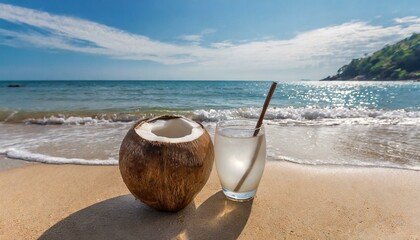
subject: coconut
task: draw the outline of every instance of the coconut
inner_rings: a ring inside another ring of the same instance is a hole
[[[125,137],[121,145],[119,155],[119,167],[124,182],[131,193],[137,198],[152,208],[164,211],[179,211],[188,205],[207,182],[213,165],[214,157],[214,149],[210,136],[204,127],[199,123],[180,116],[163,116],[154,118],[142,120],[134,124]]]

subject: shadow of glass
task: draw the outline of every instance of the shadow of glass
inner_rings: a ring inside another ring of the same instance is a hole
[[[106,200],[88,207],[72,214],[56,224],[46,231],[40,238],[41,240],[52,239],[170,239],[174,238],[183,239],[234,239],[238,237],[245,226],[250,214],[252,206],[252,201],[243,203],[238,203],[227,200],[221,191],[214,194],[196,209],[194,204],[191,204],[179,212],[175,213],[160,212],[150,208],[134,198],[132,195],[125,195]]]

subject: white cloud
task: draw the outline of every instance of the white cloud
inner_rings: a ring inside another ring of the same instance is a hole
[[[21,26],[27,26],[26,30],[0,29],[0,44],[5,44],[17,47],[33,46],[41,48],[59,49],[97,55],[102,55],[117,59],[146,60],[173,66],[166,69],[175,73],[188,75],[199,80],[199,75],[213,76],[218,75],[222,80],[226,76],[238,79],[273,78],[274,76],[300,74],[304,77],[320,77],[326,74],[333,74],[330,69],[337,69],[351,59],[379,49],[385,45],[393,43],[416,32],[420,32],[420,18],[412,16],[394,19],[396,25],[388,26],[372,25],[366,22],[354,21],[303,32],[290,39],[282,40],[272,38],[259,40],[231,41],[225,41],[210,43],[206,46],[201,45],[204,35],[215,33],[214,29],[205,29],[200,34],[184,35],[178,37],[190,43],[181,45],[154,40],[142,35],[134,34],[94,22],[73,17],[55,15],[35,10],[0,3],[0,19],[15,23]],[[27,30],[33,28],[41,31]],[[177,63],[183,65],[177,68]],[[307,76],[308,72],[313,75]]]
[[[224,41],[220,42],[212,43],[211,46],[212,47],[217,49],[222,48],[229,48],[234,46],[234,44],[229,41]]]
[[[177,38],[187,41],[194,42],[199,42],[203,40],[202,38],[204,37],[201,35],[182,35]]]
[[[217,30],[208,28],[203,30],[202,30],[200,34],[183,35],[179,36],[178,35],[178,39],[191,42],[196,45],[197,44],[202,41],[203,41],[204,36],[207,35],[212,34],[216,32],[216,31]]]
[[[144,36],[129,33],[94,22],[72,17],[54,15],[44,12],[14,6],[5,4],[0,4],[0,19],[19,24],[24,24],[41,29],[48,32],[48,34],[36,34],[29,32],[17,32],[10,34],[6,34],[3,36],[13,37],[22,42],[40,47],[44,47],[105,55],[116,58],[139,60],[149,60],[167,64],[177,64],[195,61],[190,56],[186,55],[186,51],[185,47],[175,45],[152,40]],[[84,41],[90,43],[86,46],[75,46],[74,41]]]
[[[233,44],[230,42],[222,42],[213,44],[214,49],[209,50],[198,53],[201,60],[200,64],[216,67],[230,66],[230,68],[263,70],[272,69],[279,69],[302,68],[324,64],[336,64],[336,62],[345,62],[355,57],[359,57],[366,53],[371,53],[387,44],[391,43],[408,36],[415,30],[420,31],[420,25],[405,28],[399,25],[387,27],[370,25],[364,22],[351,22],[343,24],[317,29],[299,34],[294,38],[286,40],[276,40],[256,41],[240,44]]]
[[[395,18],[394,21],[398,23],[420,23],[420,18],[419,18],[415,16],[406,16],[408,17],[399,18]]]

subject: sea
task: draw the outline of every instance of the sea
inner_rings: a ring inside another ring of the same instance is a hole
[[[121,142],[130,127],[139,119],[168,114],[182,115],[202,123],[213,138],[217,122],[230,119],[257,119],[271,84],[269,81],[119,81],[0,81],[0,155],[18,161],[30,161],[57,164],[118,165],[118,153]],[[268,161],[283,161],[312,165],[397,168],[411,170],[420,170],[420,82],[393,82],[347,81],[330,82],[318,81],[278,81],[278,85],[266,114],[264,122],[266,131]],[[20,87],[9,87],[16,84]]]

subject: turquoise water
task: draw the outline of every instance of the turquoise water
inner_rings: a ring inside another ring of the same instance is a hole
[[[52,111],[119,111],[123,112],[140,111],[148,111],[157,109],[172,110],[227,109],[246,107],[257,107],[261,106],[271,83],[255,81],[28,81],[14,82],[2,81],[0,85],[0,110]],[[271,107],[292,107],[296,108],[307,107],[328,107],[363,108],[391,110],[401,109],[418,111],[420,107],[420,82],[384,82],[378,83],[372,82],[280,82],[271,103]],[[18,88],[6,88],[10,84],[18,84],[22,86]]]
[[[92,164],[113,164],[117,163],[119,146],[125,134],[134,121],[140,118],[163,114],[181,114],[203,123],[213,136],[215,124],[220,120],[241,118],[256,119],[259,115],[271,82],[251,81],[0,81],[0,154],[16,158],[42,162]],[[280,82],[267,111],[265,121],[267,133],[267,151],[269,160],[284,161],[315,165],[342,165],[398,168],[420,170],[420,82],[320,82],[298,81],[296,82]],[[11,84],[20,84],[17,88],[6,87]]]
[[[50,123],[46,121],[32,121],[54,117],[67,120],[71,117],[91,117],[98,120],[129,121],[145,116],[172,113],[186,115],[201,121],[215,121],[236,118],[256,118],[263,103],[271,82],[249,81],[28,81],[14,82],[2,81],[0,85],[0,121],[11,122],[24,122],[32,118],[31,123]],[[384,120],[397,118],[404,121],[419,117],[420,107],[420,83],[415,82],[280,82],[271,102],[267,118],[272,119],[299,121],[327,119],[352,119],[356,118]],[[13,88],[6,87],[11,84],[18,84],[22,87]]]

